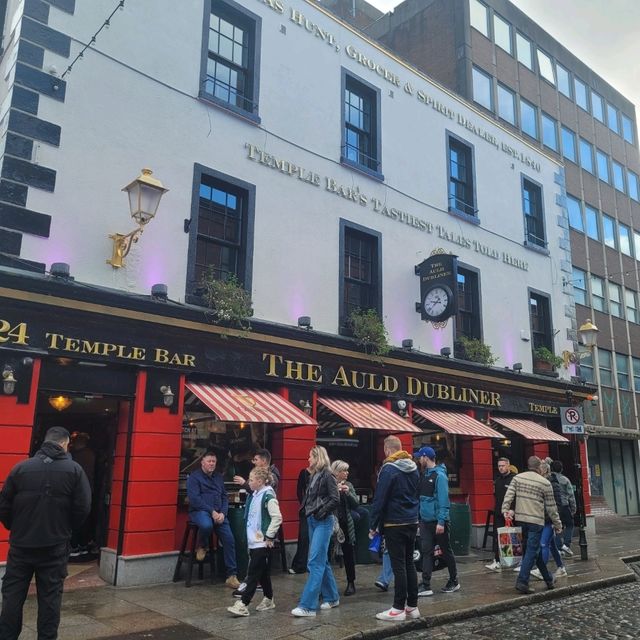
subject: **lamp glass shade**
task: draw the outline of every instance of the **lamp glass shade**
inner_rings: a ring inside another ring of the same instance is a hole
[[[160,181],[152,177],[152,170],[144,168],[141,175],[122,189],[128,193],[130,211],[132,218],[142,226],[146,225],[156,214],[162,195],[169,190],[165,188]]]
[[[596,345],[597,341],[597,335],[599,331],[596,325],[593,324],[590,319],[587,319],[586,322],[581,325],[578,330],[583,345],[591,349]]]
[[[72,399],[66,396],[61,395],[59,396],[55,396],[49,397],[48,401],[50,405],[55,409],[60,412],[65,410],[70,407],[72,403]]]

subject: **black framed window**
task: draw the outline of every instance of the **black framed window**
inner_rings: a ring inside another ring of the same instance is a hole
[[[458,267],[457,282],[457,287],[458,309],[455,326],[455,341],[463,337],[481,340],[481,321],[480,306],[479,283],[479,276],[477,272],[464,268]]]
[[[379,134],[378,129],[379,116],[378,92],[350,75],[346,75],[344,84],[343,143],[343,159],[351,163],[376,173],[380,171]]]
[[[526,237],[526,242],[540,247],[546,247],[546,243],[544,223],[544,215],[542,199],[542,187],[527,179],[523,179],[522,183],[523,199],[523,207],[525,219]]]
[[[529,301],[532,347],[534,350],[540,347],[545,347],[553,352],[553,346],[551,324],[550,305],[549,298],[543,295],[531,292],[529,296]]]
[[[208,30],[208,44],[205,75],[203,82],[204,94],[241,111],[253,114],[257,114],[256,49],[256,20],[226,2],[216,1],[211,3]]]
[[[461,212],[467,215],[476,217],[477,213],[475,198],[473,155],[472,148],[453,136],[448,136],[448,145],[449,179],[448,193],[449,209]]]

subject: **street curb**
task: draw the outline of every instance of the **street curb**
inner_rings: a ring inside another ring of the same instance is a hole
[[[569,586],[537,592],[531,595],[516,596],[512,599],[487,605],[482,605],[434,615],[402,623],[392,624],[384,628],[363,630],[343,637],[340,640],[380,640],[412,631],[431,628],[441,626],[446,624],[508,611],[518,608],[603,588],[634,582],[638,580],[637,576],[630,572],[625,574],[604,578]],[[640,556],[632,556],[622,559],[627,562],[633,562],[640,560]]]

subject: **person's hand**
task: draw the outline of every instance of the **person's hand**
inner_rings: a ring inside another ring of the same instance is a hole
[[[338,485],[338,488],[340,492],[348,492],[349,488],[345,483],[342,483]]]
[[[233,482],[236,484],[240,485],[244,485],[246,481],[245,480],[243,477],[237,475],[233,477]]]
[[[436,535],[440,535],[444,533],[445,529],[444,525],[438,524],[437,523],[436,530]]]
[[[563,527],[561,526],[559,527],[554,527],[554,532],[557,534],[561,534],[563,530]]]
[[[223,523],[224,519],[224,514],[221,513],[213,510],[212,514],[212,518],[214,522],[214,523],[219,525]]]
[[[274,546],[274,540],[266,539],[265,542],[265,546],[268,548],[273,548]]]
[[[376,534],[378,533],[377,530],[369,530],[368,537],[371,539],[373,539]]]

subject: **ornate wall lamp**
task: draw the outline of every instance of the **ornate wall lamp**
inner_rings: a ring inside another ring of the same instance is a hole
[[[570,363],[577,363],[582,358],[587,357],[592,354],[593,350],[597,343],[597,334],[600,332],[596,325],[592,323],[591,319],[587,319],[578,329],[578,334],[581,345],[586,348],[577,352],[563,351],[562,356],[564,361],[563,365],[566,369]]]
[[[163,396],[163,403],[165,407],[172,407],[174,400],[174,394],[171,389],[170,385],[164,385],[160,387],[160,391]]]
[[[162,196],[168,191],[158,179],[152,177],[151,169],[145,168],[140,175],[121,190],[127,192],[128,196],[131,216],[138,223],[138,228],[125,235],[117,233],[108,236],[113,242],[112,257],[106,262],[116,268],[124,267],[124,259],[130,251],[133,244],[138,241],[144,227],[156,214]]]
[[[14,393],[17,381],[14,376],[14,372],[13,368],[9,365],[5,365],[2,373],[3,387],[3,393],[6,395],[11,395]]]

